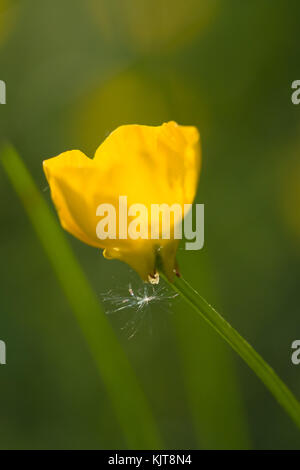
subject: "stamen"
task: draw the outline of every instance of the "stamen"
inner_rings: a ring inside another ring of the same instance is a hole
[[[153,274],[148,274],[148,282],[149,280],[150,284],[155,285],[159,284],[159,279],[160,281],[159,274],[160,273],[156,272]]]

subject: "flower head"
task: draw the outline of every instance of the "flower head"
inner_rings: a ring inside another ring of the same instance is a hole
[[[125,195],[129,204],[143,204],[147,209],[153,204],[178,204],[183,208],[184,204],[191,204],[195,197],[200,169],[200,154],[199,133],[195,127],[180,126],[174,122],[168,122],[161,126],[125,125],[119,127],[109,135],[97,150],[92,160],[79,150],[68,151],[43,162],[44,171],[51,190],[51,195],[63,228],[85,243],[104,250],[103,254],[106,258],[122,260],[135,269],[144,280],[157,280],[157,261],[159,257],[162,271],[171,279],[175,268],[175,259],[178,242],[171,233],[170,239],[164,239],[159,228],[159,239],[143,238],[133,239],[120,237],[99,239],[96,232],[98,221],[97,208],[101,203],[111,204],[116,208],[117,224],[119,220],[119,197]],[[182,222],[174,217],[173,225]],[[147,218],[150,233],[150,222]]]

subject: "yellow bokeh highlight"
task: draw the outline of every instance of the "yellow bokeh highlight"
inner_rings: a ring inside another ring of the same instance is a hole
[[[128,2],[122,0],[108,1],[89,0],[91,12],[99,27],[99,31],[105,40],[112,43],[122,40],[125,44],[138,51],[150,53],[180,46],[189,42],[202,33],[209,27],[215,17],[219,0],[187,0],[183,1],[171,0],[132,0]]]
[[[0,46],[4,43],[7,38],[8,34],[11,30],[13,25],[13,21],[15,14],[14,2],[13,2],[9,0],[0,0]]]

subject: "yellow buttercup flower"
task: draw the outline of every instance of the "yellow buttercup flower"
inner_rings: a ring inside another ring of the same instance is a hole
[[[134,204],[141,204],[150,209],[151,204],[178,204],[183,208],[185,204],[191,204],[195,197],[200,169],[200,138],[196,127],[180,126],[174,122],[169,122],[160,126],[128,125],[120,126],[110,134],[97,150],[92,160],[79,150],[68,151],[44,161],[43,166],[51,191],[51,195],[63,228],[85,243],[104,250],[103,255],[107,258],[114,258],[125,262],[138,272],[144,281],[158,280],[158,269],[161,269],[170,280],[175,270],[175,258],[179,240],[175,239],[172,229],[170,239],[163,239],[160,227],[158,239],[144,238],[133,239],[122,237],[99,239],[96,230],[99,219],[97,209],[100,204],[112,204],[116,210],[117,229],[119,225],[119,196],[127,197],[128,206]],[[174,217],[173,224],[181,222]],[[146,219],[149,226],[149,234],[151,220]]]

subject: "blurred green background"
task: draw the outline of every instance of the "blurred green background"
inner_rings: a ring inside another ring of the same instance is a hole
[[[9,140],[16,146],[53,212],[49,191],[42,169],[42,160],[74,148],[82,150],[91,156],[110,131],[124,123],[157,125],[169,120],[197,126],[201,132],[203,147],[203,165],[197,201],[205,204],[205,248],[197,253],[179,250],[178,257],[182,273],[249,341],[275,369],[300,399],[300,367],[291,364],[291,343],[300,336],[299,302],[300,232],[299,206],[300,200],[300,108],[291,103],[291,82],[300,78],[299,41],[300,2],[296,0],[184,0],[76,0],[26,1],[0,0],[0,79],[7,83],[7,105],[0,105],[0,139]],[[1,259],[0,300],[0,338],[7,343],[7,366],[0,366],[0,449],[21,448],[124,448],[124,438],[118,426],[107,394],[76,321],[26,215],[5,174],[0,167],[0,253]],[[131,310],[113,313],[113,305],[105,302],[110,321],[144,389],[162,433],[166,448],[235,449],[300,449],[300,433],[255,376],[216,334],[182,302],[177,299],[171,307],[164,299],[148,307],[141,317]],[[124,295],[130,281],[139,288],[142,284],[128,267],[116,261],[105,261],[100,252],[66,235],[100,301],[110,289],[114,295]],[[126,325],[132,319],[136,333],[130,340]]]

